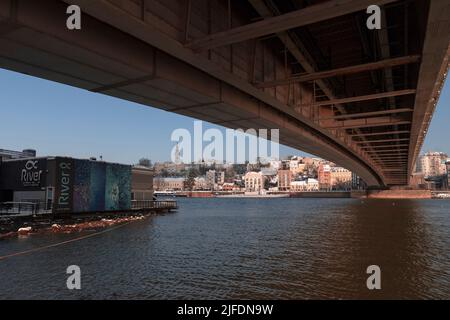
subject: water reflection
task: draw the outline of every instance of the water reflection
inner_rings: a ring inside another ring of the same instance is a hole
[[[0,298],[118,298],[122,299],[183,298],[216,299],[224,298],[247,299],[364,298],[450,298],[450,222],[448,201],[396,201],[333,199],[182,199],[177,214],[156,217],[126,226],[100,236],[33,254],[0,261]],[[55,235],[0,242],[0,255],[67,239],[71,235]],[[77,292],[65,290],[65,268],[70,264],[78,264],[83,269],[82,290]],[[382,290],[369,291],[366,286],[366,267],[372,264],[380,265],[382,273]]]

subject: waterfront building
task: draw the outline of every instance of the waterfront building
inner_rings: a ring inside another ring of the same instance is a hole
[[[79,159],[64,157],[36,157],[23,159],[11,159],[0,162],[0,202],[32,203],[40,209],[50,210],[54,213],[76,213],[80,212],[129,210],[131,206],[132,180],[132,166],[93,160]],[[138,171],[133,177],[140,179],[133,184],[140,190],[140,185],[143,181],[141,175]],[[144,189],[149,190],[152,186],[146,185]]]
[[[136,165],[132,167],[131,200],[153,200],[153,192],[154,194],[153,185],[153,181],[154,171],[150,168],[143,166]]]
[[[171,162],[164,162],[162,163],[155,163],[154,168],[155,175],[160,175],[165,173],[169,174],[174,175],[184,170],[185,170],[186,166],[184,163],[178,163],[178,164]]]
[[[264,188],[264,184],[265,178],[262,174],[261,172],[254,172],[250,171],[252,172],[247,172],[244,177],[245,186],[245,190],[248,192],[259,192]]]
[[[195,178],[194,179],[194,187],[193,189],[197,191],[204,190],[209,190],[207,181],[205,177],[197,177]]]
[[[305,191],[306,181],[291,181],[290,186],[290,192],[298,192]]]
[[[184,190],[184,188],[185,178],[181,177],[155,177],[154,180],[154,186],[155,190],[160,191],[180,191]]]
[[[226,182],[222,185],[222,191],[236,191],[234,190],[239,189],[234,183]]]
[[[301,175],[304,173],[306,166],[307,165],[302,162],[302,159],[294,158],[296,159],[291,159],[289,164],[289,168],[292,173],[293,176],[300,175]]]
[[[292,181],[290,185],[290,191],[293,192],[305,192],[318,191],[319,189],[319,183],[317,179],[308,178],[307,180],[299,181]]]
[[[219,171],[221,172],[216,172],[216,182],[219,186],[224,184],[223,183],[225,182],[225,172],[223,171]]]
[[[292,172],[288,169],[282,169],[278,170],[278,190],[281,191],[289,191],[292,179]]]
[[[331,181],[331,169],[330,165],[326,164],[319,164],[318,171],[319,190],[325,190],[327,191],[332,189]]]
[[[36,150],[32,149],[26,149],[22,151],[16,151],[12,150],[0,149],[0,161],[4,160],[13,159],[17,159],[32,158],[36,157]]]
[[[318,191],[319,189],[319,183],[317,179],[308,178],[307,181],[307,186],[308,190],[306,191]]]
[[[341,190],[346,190],[351,188],[352,176],[352,172],[342,167],[330,167],[330,181],[331,187],[332,189]]]
[[[210,190],[214,190],[215,185],[216,183],[215,170],[208,170],[206,173],[206,188]]]
[[[224,184],[225,180],[225,172],[223,171],[209,170],[206,173],[206,179],[207,189],[212,190],[216,190],[220,188],[218,187]]]
[[[294,175],[297,174],[298,169],[299,161],[296,157],[294,157],[289,160],[289,168]]]
[[[421,171],[424,175],[425,178],[440,176],[445,175],[447,171],[445,163],[448,157],[448,155],[442,152],[428,152],[420,157],[420,165]]]
[[[306,165],[310,166],[317,167],[321,164],[326,164],[324,160],[319,158],[312,158],[306,157],[304,158],[303,159],[303,163]]]

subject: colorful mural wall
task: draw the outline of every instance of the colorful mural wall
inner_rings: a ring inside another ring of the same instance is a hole
[[[55,212],[85,212],[126,210],[131,208],[131,166],[94,161],[84,160],[57,158],[56,163],[57,171],[62,172],[56,175],[56,182],[55,184],[56,196],[54,207]],[[69,191],[71,195],[69,198],[71,199],[70,210],[67,205],[63,207],[58,204],[58,196],[66,189],[61,178],[72,176],[72,185]],[[72,171],[70,175],[62,170],[63,166],[67,170],[67,163],[71,163]]]

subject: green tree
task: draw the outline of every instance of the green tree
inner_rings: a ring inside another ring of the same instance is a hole
[[[269,190],[269,189],[271,186],[270,181],[269,179],[265,179],[264,182],[264,188],[265,190]]]
[[[226,169],[225,174],[225,180],[229,181],[227,182],[232,182],[236,175],[236,171],[235,171],[233,166],[230,166],[230,167]]]
[[[195,179],[198,175],[197,174],[197,170],[193,169],[189,170],[187,177],[185,180],[184,185],[185,190],[192,191],[194,187],[195,183]]]

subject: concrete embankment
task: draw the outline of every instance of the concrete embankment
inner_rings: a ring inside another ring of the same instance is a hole
[[[291,198],[350,198],[351,196],[351,192],[342,191],[342,192],[338,191],[334,192],[323,192],[317,191],[319,192],[291,192],[290,195]]]
[[[432,194],[430,190],[412,190],[392,189],[390,190],[368,190],[345,192],[305,192],[291,193],[291,197],[308,198],[357,198],[380,199],[432,199]]]
[[[376,190],[358,191],[354,191],[350,194],[352,198],[358,198],[379,199],[432,199],[432,194],[430,190],[410,190],[392,189],[390,190]]]

